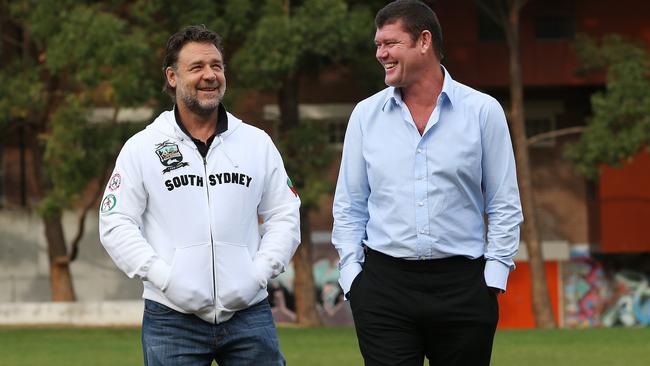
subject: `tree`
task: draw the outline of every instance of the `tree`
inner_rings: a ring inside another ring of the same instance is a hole
[[[251,9],[251,2],[237,1],[188,0],[181,3],[145,0],[87,1],[20,0],[14,1],[0,0],[0,52],[4,52],[0,62],[0,81],[5,85],[0,91],[0,130],[25,130],[27,149],[32,152],[31,177],[35,177],[37,211],[44,221],[48,250],[52,296],[53,301],[73,301],[75,297],[69,265],[76,258],[87,212],[95,206],[116,155],[123,142],[142,126],[115,123],[121,108],[145,105],[160,109],[171,104],[166,95],[161,92],[160,51],[168,36],[187,24],[205,24],[228,35],[246,30],[246,14]],[[69,242],[64,238],[61,217],[63,210],[81,206],[76,235]],[[90,124],[90,110],[98,106],[115,108],[113,116],[106,124]],[[92,186],[93,194],[89,200],[82,194]]]
[[[598,92],[591,97],[592,115],[587,122],[587,127],[579,141],[566,150],[566,155],[575,165],[578,171],[589,179],[597,180],[602,164],[620,166],[639,152],[645,146],[647,150],[650,145],[650,59],[647,50],[642,46],[626,40],[617,35],[610,35],[603,38],[601,42],[583,36],[579,38],[576,44],[577,57],[582,73],[595,72],[606,70],[606,87],[604,91]]]
[[[259,18],[248,34],[242,47],[236,52],[233,61],[240,82],[253,88],[276,92],[280,111],[279,129],[282,149],[289,173],[294,179],[302,200],[301,215],[302,242],[294,258],[296,273],[295,295],[298,324],[312,326],[321,324],[316,308],[312,263],[312,248],[309,212],[317,208],[319,197],[332,190],[330,184],[325,184],[324,169],[331,161],[325,147],[326,143],[313,128],[306,125],[299,115],[299,91],[301,79],[327,65],[341,65],[356,58],[372,55],[364,45],[370,44],[372,25],[372,19],[368,11],[362,8],[349,8],[343,0],[307,0],[293,3],[288,0],[268,0],[261,12]]]
[[[512,134],[517,168],[518,181],[524,217],[523,231],[522,236],[527,246],[531,277],[533,309],[537,326],[543,328],[555,328],[555,323],[546,281],[545,269],[542,254],[540,236],[537,221],[531,176],[530,162],[525,127],[525,114],[523,100],[523,88],[519,42],[519,29],[520,11],[528,0],[476,0],[478,4],[504,31],[509,53],[510,96],[511,102],[508,120]]]
[[[312,139],[314,132],[305,127],[289,133],[298,124],[297,106],[285,101],[297,98],[297,83],[302,72],[319,68],[306,66],[315,60],[339,60],[336,55],[350,51],[360,29],[370,29],[359,21],[369,19],[364,12],[348,12],[342,1],[308,1],[301,6],[292,6],[288,2],[269,1],[263,12],[257,12],[256,1],[230,0],[188,0],[182,3],[145,0],[87,1],[42,1],[30,0],[14,1],[0,0],[0,51],[4,57],[0,59],[0,80],[4,86],[0,91],[0,130],[25,129],[28,149],[33,155],[30,177],[35,177],[37,210],[44,222],[49,254],[52,297],[54,301],[69,301],[75,298],[69,266],[76,256],[86,214],[96,203],[96,197],[84,200],[84,193],[93,182],[95,195],[101,194],[107,171],[121,145],[134,131],[123,124],[90,124],[89,117],[91,110],[98,105],[114,108],[113,123],[122,107],[149,105],[157,110],[172,104],[158,87],[162,82],[160,70],[160,51],[170,34],[189,24],[205,24],[224,36],[227,60],[231,49],[236,53],[247,33],[256,24],[257,31],[246,38],[263,42],[250,54],[260,56],[267,62],[265,45],[271,45],[288,54],[283,59],[296,61],[289,69],[298,68],[300,73],[285,73],[283,116],[288,116],[287,110],[295,111],[282,125],[284,140],[302,139],[305,144],[281,143],[294,157],[287,165],[301,177],[297,185],[311,188],[301,189],[304,208],[312,210],[319,194],[330,189],[316,178],[329,156],[320,139]],[[77,233],[70,243],[64,238],[61,220],[63,210],[83,206]],[[265,87],[286,70],[285,65],[274,65],[271,69],[259,71],[250,78],[255,87]],[[291,28],[273,29],[274,23],[284,16]],[[271,33],[284,38],[264,38],[264,27],[270,27]],[[236,99],[239,94],[233,88],[226,96],[226,102]],[[309,221],[303,221],[304,237],[309,238]],[[305,168],[291,168],[294,164],[302,165],[305,160],[311,160]],[[256,76],[264,80],[261,86],[257,83]],[[341,46],[339,53],[333,48]],[[274,86],[266,89],[279,90]]]
[[[86,214],[101,193],[106,173],[122,141],[128,134],[128,125],[90,125],[89,118],[92,107],[98,102],[115,108],[113,123],[120,108],[142,104],[151,98],[150,91],[155,90],[151,79],[142,77],[147,59],[156,55],[147,46],[145,34],[130,26],[123,18],[127,5],[126,1],[101,2],[97,1],[70,1],[40,1],[0,2],[0,26],[3,38],[0,47],[4,52],[0,72],[0,125],[6,129],[21,128],[26,129],[26,145],[32,153],[31,176],[35,177],[37,210],[44,223],[50,269],[52,301],[75,301],[75,294],[70,271],[70,263],[76,256]],[[79,219],[79,230],[69,249],[63,232],[62,211],[80,205],[84,206]],[[84,191],[91,181],[96,182],[95,198],[82,203]]]

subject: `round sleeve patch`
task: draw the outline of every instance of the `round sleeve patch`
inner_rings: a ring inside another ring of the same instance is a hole
[[[121,176],[119,173],[115,173],[110,179],[108,184],[108,188],[110,191],[114,191],[118,189],[121,185]]]
[[[115,207],[117,199],[116,198],[113,194],[108,194],[110,195],[105,196],[101,204],[101,212],[104,213],[110,211]]]

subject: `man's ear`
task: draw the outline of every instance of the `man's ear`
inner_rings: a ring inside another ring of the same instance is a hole
[[[421,54],[425,54],[432,46],[432,36],[430,32],[431,31],[425,30],[421,32],[420,36],[419,43],[421,50]]]
[[[171,87],[176,88],[176,73],[173,67],[168,67],[165,69],[165,73],[167,80],[167,81]]]

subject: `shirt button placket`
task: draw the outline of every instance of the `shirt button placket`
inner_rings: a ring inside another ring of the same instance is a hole
[[[415,198],[416,228],[418,235],[417,234],[416,256],[421,257],[427,250],[427,240],[422,236],[428,234],[428,224],[429,220],[428,213],[428,208],[426,207],[427,187],[427,180],[423,178],[427,176],[427,164],[425,150],[421,147],[417,147],[415,157],[415,170],[414,174],[415,182]]]

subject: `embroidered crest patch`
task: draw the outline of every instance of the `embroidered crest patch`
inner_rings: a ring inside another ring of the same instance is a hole
[[[108,184],[108,188],[110,191],[114,191],[118,189],[121,185],[121,177],[119,173],[115,173],[110,179]]]
[[[109,194],[102,200],[101,207],[101,212],[103,213],[107,212],[111,210],[115,207],[117,199],[116,198],[113,194]]]
[[[183,157],[177,144],[170,142],[167,140],[163,142],[156,145],[156,149],[155,151],[161,162],[166,168],[161,172],[166,173],[189,165],[189,162],[183,162]]]

